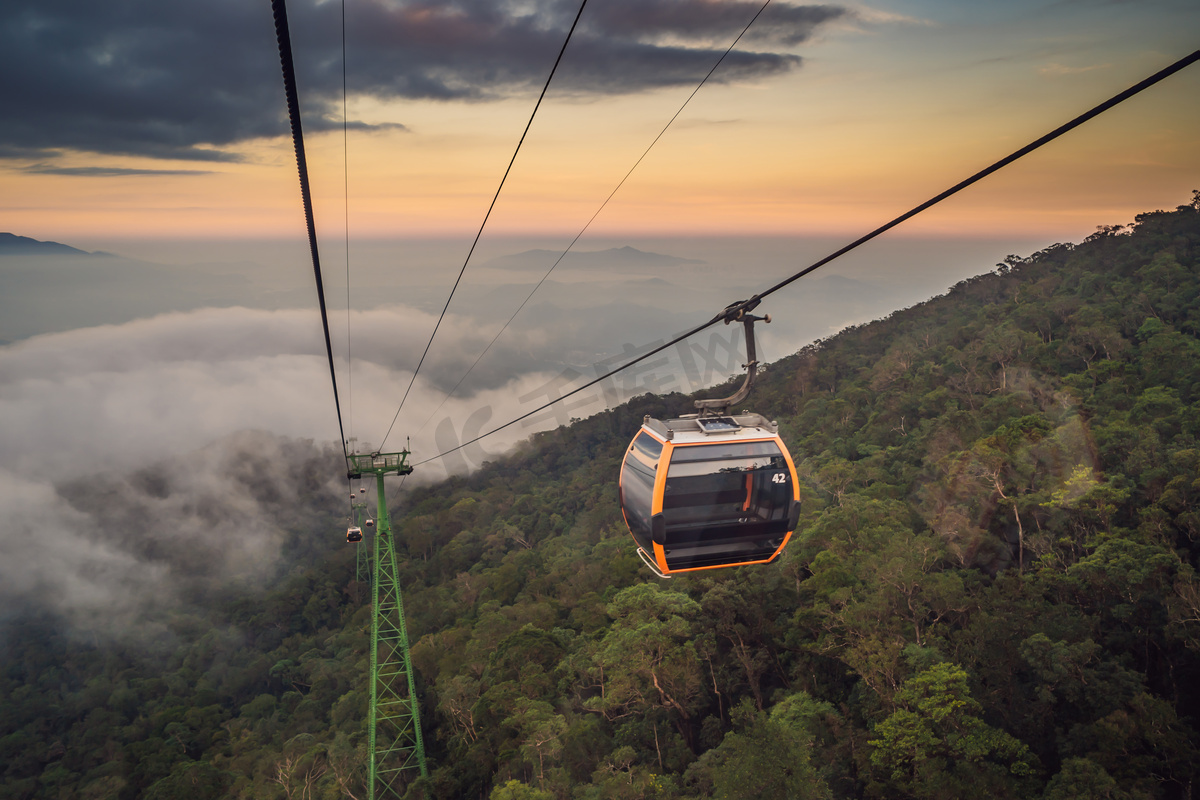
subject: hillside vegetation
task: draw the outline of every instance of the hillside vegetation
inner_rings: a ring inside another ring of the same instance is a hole
[[[1200,193],[1194,203],[1004,264],[925,303],[831,337],[768,367],[752,407],[777,420],[802,474],[803,516],[793,543],[775,564],[656,580],[640,565],[620,518],[615,491],[619,457],[644,416],[686,413],[690,397],[647,397],[534,439],[510,458],[406,496],[394,519],[407,553],[402,577],[432,775],[412,792],[434,798],[1031,798],[1188,798],[1200,773],[1200,578]],[[19,798],[364,798],[368,609],[333,505],[313,494],[296,501],[286,560],[266,588],[200,588],[188,609],[161,612],[170,647],[88,639],[45,614],[10,623],[0,661],[0,796]],[[328,452],[309,447],[310,469],[338,471]]]

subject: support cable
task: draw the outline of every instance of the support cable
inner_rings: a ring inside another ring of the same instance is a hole
[[[1024,156],[1181,70],[1200,59],[1200,50],[1198,50],[1093,108],[943,192],[828,256],[778,283],[743,303],[747,308],[757,305],[758,301],[861,245],[931,207]]]
[[[416,432],[422,431],[458,389],[560,263],[571,250],[591,225],[688,105],[771,2],[766,0],[757,12],[723,53],[662,129],[645,149],[635,162],[529,293],[473,363]]]
[[[732,304],[708,321],[689,330],[666,343],[564,394],[558,398],[443,452],[413,464],[414,467],[439,459],[501,431],[626,369],[645,360],[718,323],[732,321],[740,314],[750,312],[766,297],[953,195],[1022,157],[1192,64],[1200,59],[1199,49],[1126,90],[1118,94],[943,192],[749,299]]]
[[[319,306],[341,440],[344,456],[347,455],[346,440],[340,407],[328,319],[317,242],[302,130],[291,44],[286,11],[285,0],[272,0],[272,7],[286,95],[291,129],[296,157],[311,255],[315,277]]]
[[[549,86],[586,5],[587,0],[583,0],[545,83],[529,119],[476,235],[439,317],[432,332],[395,415],[379,446],[381,451],[401,411],[450,304],[499,196]]]

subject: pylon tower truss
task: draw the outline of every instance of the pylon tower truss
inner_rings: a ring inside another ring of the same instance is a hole
[[[356,454],[347,457],[349,476],[353,479],[369,474],[375,475],[377,483],[377,510],[373,552],[372,614],[369,715],[368,720],[368,799],[402,797],[406,787],[418,774],[424,778],[428,775],[419,716],[419,708],[398,574],[396,549],[387,509],[384,479],[387,474],[407,475],[413,470],[406,462],[408,450],[396,453]]]

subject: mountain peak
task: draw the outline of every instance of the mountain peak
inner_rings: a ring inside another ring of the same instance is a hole
[[[52,241],[42,241],[6,232],[0,232],[0,255],[80,255],[89,256],[95,254]]]

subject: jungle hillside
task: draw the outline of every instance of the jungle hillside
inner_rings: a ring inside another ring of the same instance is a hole
[[[619,459],[643,419],[690,412],[691,396],[648,396],[545,434],[470,475],[400,493],[392,506],[430,776],[409,786],[409,797],[493,800],[596,800],[618,798],[1108,798],[1192,798],[1200,765],[1200,199],[1190,204],[1004,262],[926,302],[820,341],[767,367],[748,405],[777,422],[802,478],[802,517],[791,544],[773,564],[655,578],[641,565],[620,515],[616,490]],[[148,555],[164,550],[176,590],[170,602],[146,602],[125,626],[90,626],[38,604],[6,610],[0,634],[0,797],[102,800],[365,798],[369,608],[353,545],[346,545],[342,454],[329,446],[251,433],[221,443],[205,456],[58,486],[60,502],[107,520],[100,533]],[[162,522],[199,459],[243,489],[179,507],[195,531],[244,519],[248,507],[268,510],[283,532],[269,570],[231,581],[210,569],[223,547]],[[254,463],[269,449],[282,469]]]

